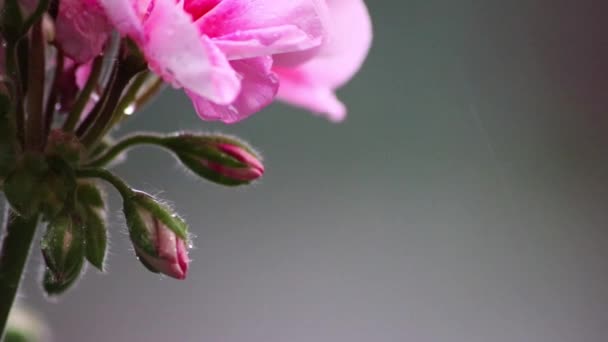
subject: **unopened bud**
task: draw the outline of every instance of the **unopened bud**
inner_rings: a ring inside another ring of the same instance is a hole
[[[159,203],[149,195],[142,192],[135,192],[131,199],[125,199],[124,206],[124,211],[131,239],[137,255],[142,264],[152,272],[165,274],[176,279],[186,279],[189,261],[187,253],[187,224],[167,207]]]
[[[66,212],[62,212],[49,223],[46,232],[41,241],[41,248],[47,268],[43,281],[45,289],[49,295],[59,294],[64,291],[73,284],[80,274],[84,260],[84,239],[83,228],[78,218],[71,214]]]
[[[166,146],[170,148],[184,165],[196,174],[211,181],[224,185],[233,186],[247,184],[260,178],[264,172],[264,167],[258,155],[246,144],[236,139],[218,135],[202,135],[183,134],[166,138]]]

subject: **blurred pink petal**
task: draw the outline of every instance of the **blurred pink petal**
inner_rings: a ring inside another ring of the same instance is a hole
[[[149,63],[150,68],[175,87],[182,87],[195,94],[220,104],[227,104],[236,98],[240,87],[238,77],[222,53],[205,37],[201,37],[189,14],[185,12],[181,6],[172,0],[156,0],[147,4],[149,6],[137,6],[142,2],[132,1],[101,0],[107,14],[122,34],[129,36],[137,42]]]
[[[88,61],[100,54],[111,32],[112,28],[103,11],[96,0],[62,0],[59,5],[59,11],[56,23],[56,38],[59,45],[66,55],[78,62],[83,63]]]
[[[269,0],[259,1],[223,0],[218,3],[209,11],[195,20],[202,33],[212,38],[230,60],[309,49],[320,44],[325,34],[327,16],[327,10],[323,0]],[[204,2],[209,6],[209,1]]]
[[[272,61],[271,57],[260,57],[256,58],[233,61],[231,63],[232,67],[237,71],[241,80],[241,91],[236,99],[230,105],[226,106],[218,105],[201,97],[188,93],[200,117],[206,120],[221,120],[227,123],[232,123],[241,120],[258,111],[272,102],[275,96],[279,86],[278,79],[271,69],[272,65]]]
[[[332,121],[340,121],[344,119],[346,114],[346,107],[334,96],[334,91],[349,81],[360,68],[366,57],[371,44],[372,36],[371,21],[366,6],[362,0],[326,0],[329,7],[331,20],[329,24],[329,37],[318,50],[316,55],[311,59],[300,65],[294,66],[302,58],[302,54],[276,56],[274,71],[279,75],[281,84],[278,93],[278,98],[291,104],[324,114]]]
[[[64,60],[63,70],[59,76],[58,85],[58,98],[60,106],[59,110],[62,112],[67,112],[71,110],[78,94],[84,87],[90,74],[93,62],[92,60],[84,64],[78,64],[73,60],[66,56]],[[85,108],[83,118],[89,112],[97,101],[97,95],[94,93],[89,100]]]
[[[148,61],[151,69],[175,87],[184,89],[193,100],[200,117],[210,120],[219,120],[229,123],[243,119],[271,102],[277,90],[277,79],[266,66],[272,63],[270,59],[273,54],[297,51],[312,48],[320,44],[325,34],[327,8],[322,0],[158,0],[136,1],[99,0],[111,21],[123,35],[129,36],[137,43]]]

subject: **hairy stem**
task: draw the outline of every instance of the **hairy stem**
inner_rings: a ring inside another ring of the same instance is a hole
[[[0,341],[6,329],[8,317],[13,306],[17,291],[20,284],[33,239],[38,221],[37,217],[27,219],[19,216],[6,204],[5,227],[3,234],[3,239],[2,246],[0,250],[0,295],[0,327]]]
[[[102,179],[114,186],[121,195],[125,200],[133,196],[133,190],[121,179],[117,176],[110,172],[104,169],[98,169],[89,168],[85,169],[81,169],[76,171],[76,178],[95,178]]]
[[[87,163],[87,167],[102,167],[106,165],[123,152],[132,147],[136,145],[146,144],[151,145],[163,145],[163,137],[159,135],[143,134],[137,134],[126,138],[120,141],[113,146],[108,150],[101,156]]]

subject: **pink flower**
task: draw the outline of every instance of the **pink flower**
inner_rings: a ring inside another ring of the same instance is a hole
[[[56,38],[59,45],[66,55],[70,57],[79,63],[84,63],[89,61],[100,54],[111,33],[112,27],[98,3],[97,0],[60,0],[58,16],[56,20]]]
[[[136,42],[146,57],[150,68],[174,87],[183,88],[192,100],[199,115],[206,120],[219,120],[229,123],[238,121],[261,109],[272,101],[278,88],[278,81],[272,70],[272,55],[309,49],[319,45],[324,37],[326,8],[323,0],[178,0],[99,0],[108,17],[122,35],[128,36]]]
[[[331,121],[340,121],[344,119],[346,114],[346,108],[335,96],[334,91],[348,82],[359,69],[363,63],[371,44],[372,36],[371,20],[363,0],[326,0],[330,13],[331,20],[328,29],[328,38],[320,48],[311,50],[307,52],[283,55],[275,58],[274,72],[279,75],[280,83],[278,98],[284,101],[326,115]]]

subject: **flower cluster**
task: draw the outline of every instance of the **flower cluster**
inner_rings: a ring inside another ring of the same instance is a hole
[[[109,136],[117,125],[152,99],[165,83],[184,90],[201,119],[233,123],[248,117],[278,99],[323,115],[335,122],[345,118],[346,108],[333,93],[351,78],[363,63],[371,42],[371,23],[363,0],[5,0],[0,2],[0,185],[10,207],[0,261],[0,293],[16,288],[12,280],[15,269],[24,268],[18,254],[28,250],[38,221],[47,223],[39,245],[46,264],[42,286],[49,295],[61,294],[79,278],[86,262],[103,271],[107,247],[106,198],[98,181],[105,180],[121,194],[129,234],[136,256],[147,269],[179,279],[186,278],[189,264],[188,253],[190,242],[187,224],[169,207],[150,195],[132,188],[109,170],[108,166],[128,149],[139,144],[154,145],[172,153],[180,163],[194,174],[217,184],[235,186],[249,184],[263,176],[264,167],[258,153],[245,142],[230,136],[184,132],[172,134],[135,134],[114,142]]]

